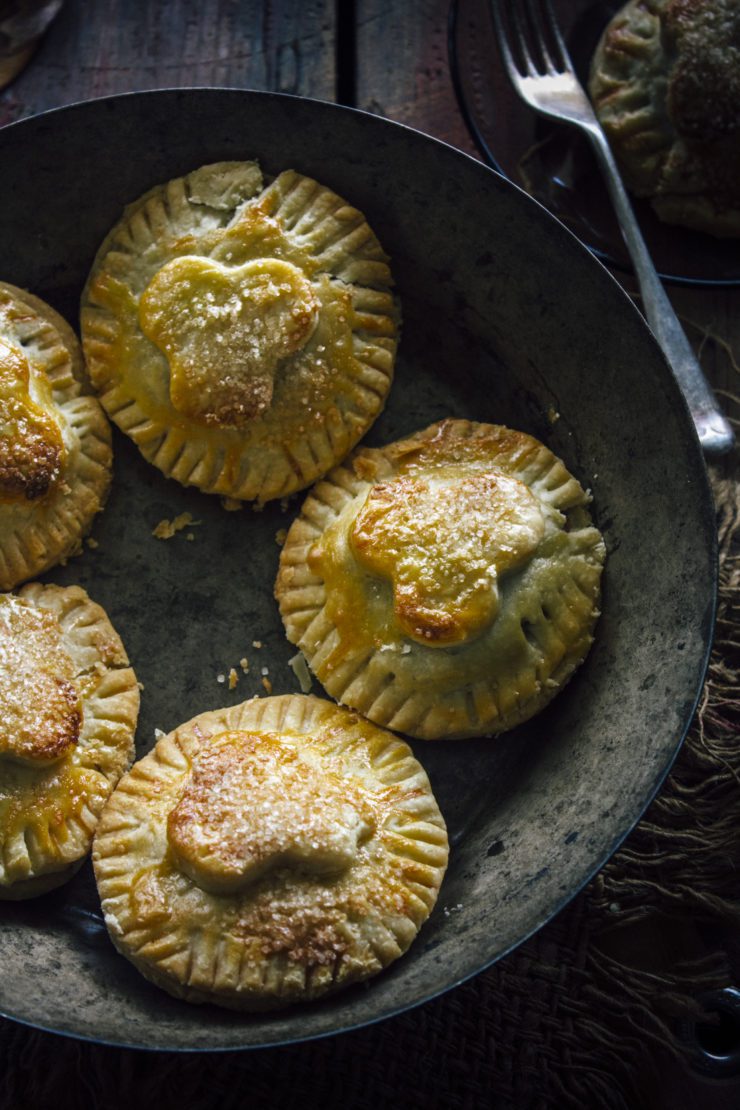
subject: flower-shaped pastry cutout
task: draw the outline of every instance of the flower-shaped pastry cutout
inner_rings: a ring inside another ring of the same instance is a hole
[[[456,470],[440,471],[431,477],[402,477],[372,486],[351,530],[350,541],[357,559],[368,570],[392,581],[395,617],[406,635],[429,646],[459,644],[475,636],[495,619],[499,603],[498,578],[523,563],[534,553],[544,534],[545,521],[537,499],[524,483],[501,472],[480,472],[465,476]]]
[[[550,449],[530,435],[506,427],[450,418],[381,448],[362,448],[315,486],[283,542],[275,591],[289,640],[296,645],[329,695],[380,725],[422,739],[452,739],[501,733],[532,717],[554,697],[584,659],[593,640],[606,546],[587,509],[591,496]]]
[[[30,363],[20,347],[0,337],[0,475],[0,501],[7,503],[35,501],[41,499],[53,488],[59,477],[64,459],[64,444],[58,424],[30,395]]]
[[[294,264],[269,257],[230,267],[206,258],[187,256],[171,260],[156,273],[141,297],[138,317],[143,334],[165,354],[170,368],[170,398],[175,410],[200,423],[240,428],[271,406],[275,373],[281,360],[301,349],[312,334],[318,318],[318,304],[307,279]]]
[[[435,903],[448,858],[447,833],[427,776],[407,745],[328,700],[295,694],[256,699],[200,714],[164,737],[123,777],[102,815],[93,850],[93,863],[106,925],[116,948],[153,982],[174,995],[195,1002],[215,1002],[238,1010],[265,1010],[317,998],[376,974],[407,950]]]
[[[296,751],[269,734],[237,731],[214,736],[198,757],[183,792],[167,819],[167,837],[180,869],[203,889],[216,894],[238,891],[274,869],[287,867],[316,876],[339,873],[352,865],[360,845],[373,833],[373,820],[360,788],[325,769],[317,770]]]
[[[256,162],[221,162],[195,168],[183,177],[157,185],[128,206],[99,249],[82,295],[81,334],[89,377],[109,415],[164,475],[205,492],[260,504],[285,497],[315,482],[351,450],[382,410],[393,378],[400,314],[388,258],[361,211],[323,184],[290,169],[266,178]]]
[[[0,703],[2,710],[0,721],[0,756],[28,766],[47,766],[68,754],[78,742],[82,720],[82,710],[77,689],[72,680],[75,672],[72,660],[62,646],[59,624],[53,615],[25,604],[12,594],[0,597]]]

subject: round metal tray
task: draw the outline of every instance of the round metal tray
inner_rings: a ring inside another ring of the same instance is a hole
[[[0,277],[44,297],[76,324],[79,295],[96,248],[125,205],[153,185],[215,160],[258,158],[269,174],[292,166],[333,187],[365,213],[391,257],[405,316],[396,379],[388,403],[367,441],[381,444],[448,415],[509,424],[544,439],[593,492],[595,517],[609,545],[602,610],[593,651],[567,688],[542,715],[500,739],[412,745],[430,776],[451,833],[452,858],[437,908],[406,956],[369,984],[315,1004],[269,1015],[244,1015],[178,1002],[145,981],[108,942],[89,863],[61,890],[24,903],[0,903],[0,1012],[24,1022],[83,1038],[154,1048],[200,1050],[263,1046],[325,1035],[381,1019],[449,989],[502,956],[554,915],[600,867],[631,828],[662,781],[690,722],[706,665],[714,615],[715,551],[713,515],[703,462],[684,403],[642,318],[611,276],[568,231],[530,198],[485,166],[437,141],[372,115],[286,96],[227,90],[178,90],[136,94],[78,104],[0,130]],[[275,694],[298,689],[272,591],[279,553],[275,534],[293,518],[301,501],[229,513],[214,499],[164,478],[117,432],[113,492],[93,531],[99,545],[46,577],[61,583],[79,582],[107,608],[144,686],[138,741],[140,754],[153,745],[155,728],[168,730],[198,712],[260,693],[260,666],[268,666]],[[188,510],[196,522],[192,543],[181,533],[165,543],[151,536],[157,522]],[[232,692],[216,679],[247,654],[254,666]]]

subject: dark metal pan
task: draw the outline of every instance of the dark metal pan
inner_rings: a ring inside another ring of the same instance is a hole
[[[555,914],[602,865],[633,826],[662,781],[690,722],[703,678],[712,632],[716,581],[713,513],[703,462],[686,407],[642,318],[612,278],[561,224],[503,178],[448,146],[372,115],[286,96],[226,90],[179,90],[128,95],[71,106],[0,130],[0,277],[44,297],[76,324],[79,293],[97,246],[126,204],[153,185],[211,161],[257,157],[269,174],[292,166],[333,187],[362,209],[391,255],[405,314],[398,373],[386,410],[368,440],[384,443],[448,414],[508,424],[545,439],[593,492],[596,521],[605,533],[609,553],[596,643],[584,667],[542,715],[497,741],[415,743],[448,822],[454,850],[437,909],[406,956],[368,986],[311,1006],[254,1018],[176,1002],[141,978],[107,941],[89,864],[66,887],[25,904],[0,903],[0,1012],[21,1021],[79,1037],[154,1048],[207,1050],[270,1045],[332,1033],[383,1018],[447,990],[505,954]],[[47,577],[62,583],[79,582],[108,609],[144,685],[138,742],[140,753],[152,746],[155,728],[167,730],[198,712],[258,693],[260,665],[268,666],[275,694],[298,689],[272,592],[279,551],[274,535],[292,519],[300,502],[228,514],[217,500],[167,481],[117,433],[114,491],[94,530],[99,545]],[[156,540],[151,533],[158,521],[188,510],[199,523],[194,542]],[[246,654],[255,665],[233,692],[215,679]]]

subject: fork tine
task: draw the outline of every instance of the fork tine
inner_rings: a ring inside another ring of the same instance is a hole
[[[537,48],[540,73],[555,74],[561,69],[560,60],[553,53],[548,37],[548,31],[555,40],[556,26],[551,8],[547,0],[524,0],[523,5],[531,32]]]
[[[522,0],[514,0],[514,4],[510,4],[510,16],[528,76],[537,76],[539,70],[536,62],[529,48],[527,28],[528,15],[522,15]],[[524,8],[528,3],[524,0]]]
[[[501,6],[502,0],[491,0],[490,8],[493,19],[494,28],[499,48],[505,67],[512,82],[516,85],[523,74],[514,57],[509,44],[509,34],[504,19]]]
[[[538,68],[528,46],[528,37],[526,27],[521,14],[521,0],[491,0],[490,6],[493,16],[496,34],[501,52],[510,77],[515,84],[525,76],[537,76]],[[515,44],[519,57],[516,56],[511,44]],[[508,19],[503,15],[506,11]]]
[[[511,78],[516,81],[524,76],[535,77],[544,74],[555,74],[564,67],[562,57],[567,55],[548,0],[524,0],[491,0],[490,4],[497,38],[504,62]],[[556,50],[552,49],[546,32],[549,31]]]
[[[551,0],[540,0],[545,19],[553,42],[556,48],[556,56],[553,56],[553,68],[561,70],[573,70],[572,64],[568,50],[552,7]]]

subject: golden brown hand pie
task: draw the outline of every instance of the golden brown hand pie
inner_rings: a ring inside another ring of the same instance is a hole
[[[593,57],[589,90],[598,115],[623,170],[627,184],[639,196],[648,197],[661,220],[722,236],[740,236],[740,4],[735,0],[630,0],[609,23]]]
[[[75,872],[89,851],[96,822],[113,786],[132,761],[140,692],[123,647],[104,611],[81,588],[31,583],[15,594],[0,594],[0,872],[0,899],[19,899],[36,895],[62,884]]]
[[[587,654],[597,614],[604,544],[587,511],[588,495],[550,450],[527,434],[493,425],[448,419],[383,449],[360,449],[310,492],[283,545],[276,591],[288,638],[300,648],[311,668],[330,695],[381,725],[424,739],[467,737],[501,732],[529,718],[551,700]]]
[[[289,169],[266,183],[256,162],[231,162],[209,165],[154,189],[129,207],[104,242],[93,265],[82,301],[82,339],[91,377],[109,414],[163,473],[208,492],[262,502],[290,494],[315,480],[348,453],[381,411],[393,376],[398,316],[387,258],[362,214],[322,184]]]
[[[433,908],[447,863],[447,833],[426,775],[405,743],[335,704],[300,694],[251,700],[236,706],[201,714],[168,735],[122,779],[104,810],[95,838],[93,861],[105,919],[114,945],[149,979],[177,997],[247,1010],[269,1009],[320,996],[376,974],[405,952]]]
[[[32,294],[0,282],[0,590],[7,590],[47,569],[79,550],[80,542],[104,502],[111,479],[111,438],[109,425],[98,401],[89,395],[80,348],[71,327],[52,309]]]

